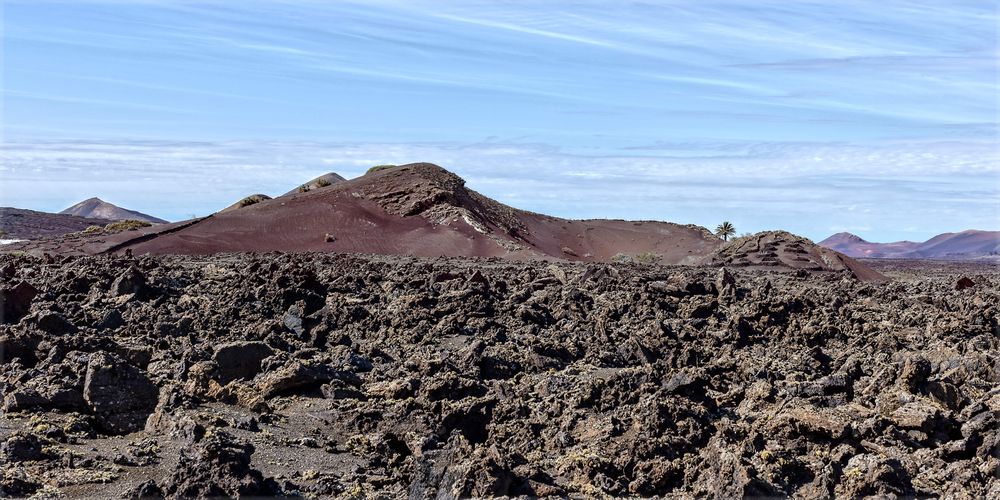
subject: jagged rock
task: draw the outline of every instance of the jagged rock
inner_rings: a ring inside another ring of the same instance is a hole
[[[121,314],[121,312],[116,309],[112,309],[103,315],[99,321],[95,324],[95,328],[102,330],[113,330],[119,328],[124,325],[124,320]]]
[[[127,491],[123,498],[139,500],[156,500],[164,498],[164,491],[152,480],[148,480]]]
[[[240,379],[251,379],[259,373],[261,368],[261,362],[272,355],[274,351],[265,342],[245,342],[241,341],[221,345],[217,348],[213,358],[216,364],[216,372],[220,384],[226,384],[233,380]]]
[[[106,353],[98,352],[90,356],[83,388],[83,397],[97,418],[98,424],[108,432],[116,434],[132,433],[144,428],[147,418],[155,409],[158,398],[158,389],[143,372],[115,356]]]
[[[305,329],[303,325],[303,315],[304,317],[303,306],[300,304],[296,304],[291,307],[284,315],[282,319],[284,326],[298,337],[303,337],[305,333]]]
[[[800,434],[815,435],[821,436],[827,439],[840,440],[848,434],[849,428],[843,416],[837,415],[829,411],[818,409],[795,408],[786,412],[785,416]]]
[[[73,351],[64,355],[61,360],[48,364],[34,372],[32,377],[15,381],[7,390],[3,402],[3,410],[9,412],[41,410],[42,411],[53,410],[86,412],[89,408],[83,396],[84,381],[89,354]]]
[[[880,496],[897,495],[906,496],[915,494],[910,476],[898,459],[883,457],[877,454],[862,454],[851,457],[844,469],[842,481],[836,488],[836,495],[851,498],[858,498],[876,495]]]
[[[0,496],[7,497],[7,496],[17,498],[31,496],[41,489],[42,485],[37,482],[29,480],[22,470],[15,473],[0,475]]]
[[[875,262],[899,281],[861,283],[842,274],[777,274],[729,268],[737,287],[718,269],[673,267],[299,254],[139,257],[133,263],[155,287],[141,300],[109,296],[100,286],[126,269],[120,257],[44,260],[0,253],[0,266],[16,262],[16,275],[43,289],[20,322],[0,325],[0,435],[37,435],[44,456],[19,462],[0,457],[1,494],[191,495],[260,495],[434,497],[450,495],[716,497],[990,496],[1000,448],[1000,397],[995,386],[1000,277],[967,264]],[[36,325],[41,313],[56,313],[79,327],[74,334],[53,334]],[[972,294],[952,291],[959,273],[972,273],[978,283]],[[284,324],[284,315],[301,307],[302,335]],[[148,415],[143,432],[124,440],[116,435]],[[254,468],[281,476],[279,486],[251,473]],[[207,448],[203,443],[226,431],[233,435]],[[248,457],[244,444],[260,450]]]
[[[47,333],[55,335],[65,335],[74,333],[78,330],[76,326],[68,320],[61,314],[54,312],[46,312],[39,314],[36,323],[38,328]]]
[[[929,431],[933,430],[934,426],[940,416],[940,411],[931,404],[921,401],[916,401],[906,404],[895,410],[891,416],[892,420],[902,428]]]
[[[206,436],[192,447],[181,452],[180,459],[173,473],[159,488],[166,497],[173,498],[239,497],[254,496],[271,496],[278,493],[276,485],[264,479],[261,473],[251,466],[251,459],[255,449],[253,445],[239,440],[224,431],[218,431]]]
[[[690,388],[704,385],[707,381],[699,374],[689,370],[685,370],[674,374],[662,382],[662,388],[668,393],[679,392]]]
[[[12,287],[6,287],[0,288],[0,323],[15,323],[28,313],[32,300],[39,292],[36,288],[27,282],[22,281]]]
[[[719,269],[716,276],[716,288],[720,296],[731,296],[735,295],[736,287],[736,281],[734,275],[726,268],[724,267]]]
[[[925,383],[931,372],[931,365],[927,360],[921,357],[908,357],[904,362],[898,381],[898,384],[910,392],[916,393],[921,385]]]
[[[5,462],[19,462],[40,460],[43,457],[42,442],[37,435],[31,434],[15,433],[0,443],[0,463]]]
[[[293,390],[313,387],[317,388],[323,384],[339,378],[349,378],[354,379],[353,375],[338,371],[326,365],[314,365],[293,361],[279,369],[261,374],[254,380],[256,388],[262,397],[267,398],[277,394]]]
[[[956,281],[954,289],[958,291],[974,287],[975,283],[971,278],[967,277],[962,277]]]
[[[112,293],[119,296],[123,295],[132,294],[139,296],[143,295],[147,287],[145,275],[139,269],[134,266],[130,266],[116,278],[112,284],[111,289]]]

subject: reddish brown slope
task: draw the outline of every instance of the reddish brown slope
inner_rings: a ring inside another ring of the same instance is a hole
[[[945,233],[934,237],[921,244],[914,250],[915,254],[924,258],[965,260],[966,259],[993,258],[1000,258],[1000,231],[968,230],[956,233]]]
[[[313,179],[280,196],[282,197],[286,197],[294,194],[308,191],[324,187],[341,182],[344,182],[346,179],[338,174],[333,172],[329,172]]]
[[[260,202],[235,211],[219,213],[185,229],[130,245],[134,252],[196,254],[244,251],[322,251],[430,256],[465,256],[523,258],[557,258],[589,261],[606,260],[619,253],[632,254],[651,252],[659,255],[662,263],[684,263],[711,250],[721,242],[702,228],[659,222],[638,222],[595,220],[573,221],[517,210],[466,188],[461,178],[433,164],[411,164],[374,172],[360,178]]]
[[[81,231],[92,225],[102,226],[108,223],[107,220],[64,214],[58,214],[8,207],[0,207],[0,237],[12,239],[33,239],[50,236],[57,236],[69,233]]]

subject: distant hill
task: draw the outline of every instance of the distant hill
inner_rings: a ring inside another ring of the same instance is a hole
[[[334,172],[330,172],[309,181],[280,196],[284,197],[289,196],[294,194],[332,185],[338,183],[343,182],[347,179]]]
[[[809,271],[844,271],[852,273],[862,281],[882,280],[887,278],[865,265],[834,250],[817,245],[805,238],[783,231],[766,231],[735,239],[724,244],[703,260],[707,265],[764,268],[785,268]]]
[[[58,214],[8,207],[0,207],[0,239],[28,240],[51,236],[58,236],[83,230],[90,226],[97,225],[102,226],[107,224],[107,220],[63,214]]]
[[[869,242],[851,233],[836,233],[818,244],[852,257],[878,258],[955,260],[969,260],[1000,259],[1000,231],[965,230],[961,232],[938,235],[924,242],[903,241],[887,243]]]
[[[272,199],[271,197],[264,194],[259,194],[259,193],[245,197],[220,211],[222,213],[244,208],[260,202]]]
[[[80,202],[60,212],[61,214],[108,220],[139,220],[157,224],[167,223],[167,221],[139,212],[123,208],[107,202],[95,197]]]
[[[463,179],[436,165],[421,163],[383,169],[351,180],[294,192],[269,200],[261,200],[238,209],[222,211],[186,228],[129,244],[136,253],[171,254],[196,254],[249,251],[317,251],[398,255],[499,257],[517,259],[560,259],[584,261],[607,261],[620,254],[627,257],[650,252],[662,263],[687,263],[717,247],[722,241],[703,228],[663,222],[598,220],[568,220],[517,210],[467,188]]]

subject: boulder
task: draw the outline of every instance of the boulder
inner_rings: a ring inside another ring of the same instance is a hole
[[[22,281],[12,287],[6,287],[0,288],[0,323],[16,323],[29,312],[31,302],[39,292],[36,288],[27,282]]]
[[[143,429],[147,418],[154,411],[158,398],[158,389],[148,378],[145,373],[116,356],[102,352],[91,354],[87,368],[83,391],[83,396],[97,420],[98,425],[108,432],[115,434],[126,434]]]
[[[36,322],[39,329],[47,333],[58,336],[70,334],[77,332],[77,327],[64,316],[59,313],[50,311],[39,314]]]
[[[20,433],[15,433],[0,444],[0,463],[12,463],[39,460],[43,458],[42,442],[36,434]]]
[[[280,492],[273,481],[266,481],[259,471],[251,467],[251,460],[255,449],[253,445],[238,440],[228,432],[217,431],[207,435],[191,447],[182,450],[177,466],[170,477],[166,479],[161,487],[157,488],[153,485],[147,485],[147,491],[161,491],[167,498],[229,498],[253,496],[272,496]]]
[[[924,384],[931,372],[931,363],[922,357],[915,356],[913,357],[908,357],[904,362],[900,375],[897,380],[898,385],[912,393],[916,393],[920,386]]]
[[[932,405],[923,401],[915,401],[906,404],[900,407],[892,413],[891,418],[893,422],[901,428],[905,429],[922,430],[926,432],[932,430],[940,415],[940,411]]]
[[[872,496],[886,497],[893,496],[912,496],[915,492],[909,475],[898,459],[883,457],[877,454],[862,454],[851,457],[844,469],[841,481],[836,487],[836,497],[857,498]]]
[[[249,379],[255,377],[260,371],[262,361],[271,356],[274,352],[266,343],[255,341],[239,341],[221,345],[217,348],[213,358],[216,364],[216,372],[219,383],[224,385],[235,379]]]
[[[959,291],[966,289],[971,288],[975,286],[975,282],[971,278],[962,276],[964,277],[959,278],[955,284],[954,290]]]
[[[116,278],[112,284],[111,290],[115,295],[120,296],[129,294],[142,295],[145,291],[147,286],[146,279],[142,272],[134,266],[130,266]]]
[[[734,275],[725,267],[721,267],[717,273],[716,278],[716,288],[720,297],[730,297],[736,294],[736,281]]]

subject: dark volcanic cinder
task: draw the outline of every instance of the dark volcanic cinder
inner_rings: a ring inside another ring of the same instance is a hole
[[[961,495],[997,498],[1000,443],[1000,273],[988,267],[867,262],[894,281],[860,282],[847,273],[776,273],[745,269],[298,254],[234,254],[209,257],[91,257],[43,259],[0,254],[0,267],[13,270],[7,280],[37,288],[17,322],[0,325],[0,494],[112,497],[266,495],[432,497],[519,495],[624,496],[766,496]],[[954,290],[963,275],[976,286]]]

